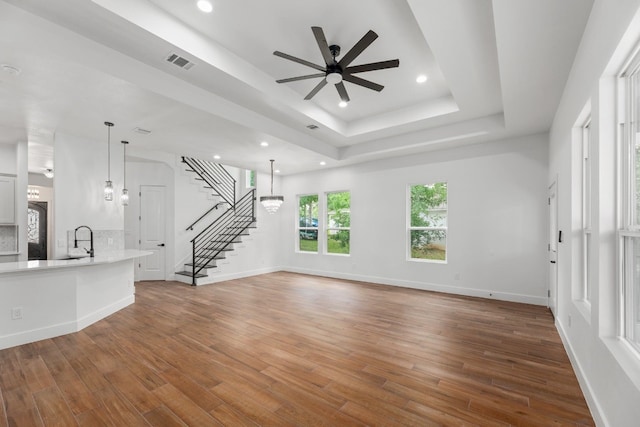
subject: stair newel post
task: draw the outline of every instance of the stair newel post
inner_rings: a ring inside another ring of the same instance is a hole
[[[252,195],[251,212],[251,216],[255,221],[255,211],[256,199],[255,194],[256,190],[254,189],[252,191]]]
[[[193,239],[192,242],[192,286],[196,286],[196,239]]]

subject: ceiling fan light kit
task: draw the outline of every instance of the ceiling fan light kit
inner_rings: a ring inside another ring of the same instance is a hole
[[[313,33],[326,65],[322,66],[275,50],[274,55],[309,67],[319,71],[319,73],[276,80],[277,84],[316,78],[323,78],[307,95],[304,99],[309,100],[314,96],[328,83],[334,85],[342,101],[349,103],[350,99],[344,84],[345,81],[379,92],[385,87],[353,75],[364,72],[399,67],[399,59],[383,61],[353,66],[349,65],[379,36],[370,29],[338,62],[335,58],[340,55],[340,46],[336,45],[329,46],[323,31],[321,27],[311,27]]]

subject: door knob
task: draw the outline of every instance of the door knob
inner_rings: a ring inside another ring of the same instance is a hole
[[[159,247],[165,247],[165,244],[163,243],[156,245]]]

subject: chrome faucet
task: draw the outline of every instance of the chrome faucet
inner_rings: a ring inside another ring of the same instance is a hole
[[[91,228],[83,225],[76,228],[74,232],[74,248],[78,248],[78,241],[90,241],[90,249],[88,250],[84,248],[87,253],[88,253],[90,257],[94,257],[94,249],[93,232]],[[90,234],[90,240],[82,240],[77,239],[77,231],[82,228],[85,228],[89,230]]]

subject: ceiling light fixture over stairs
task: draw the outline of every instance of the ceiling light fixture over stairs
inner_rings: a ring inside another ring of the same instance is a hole
[[[270,160],[271,164],[271,191],[269,196],[261,196],[260,201],[268,213],[272,214],[276,212],[284,201],[284,196],[273,195],[273,177],[274,171],[273,166],[274,160]]]

